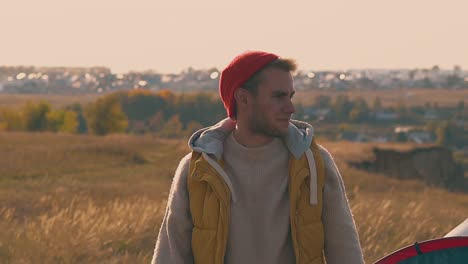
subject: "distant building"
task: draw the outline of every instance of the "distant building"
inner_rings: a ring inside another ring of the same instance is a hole
[[[322,108],[308,107],[304,109],[304,114],[308,116],[310,119],[310,117],[315,118],[320,120],[324,120],[331,111],[331,110],[327,108]]]
[[[375,113],[375,117],[377,120],[384,121],[393,121],[399,118],[398,114],[391,112],[390,112],[379,111]]]
[[[385,143],[389,142],[389,138],[385,136],[378,136],[372,139],[373,142],[381,143]]]
[[[429,109],[430,110],[426,110],[424,115],[424,119],[429,120],[436,120],[438,117],[437,112],[435,110]]]
[[[414,127],[410,126],[397,126],[396,128],[395,126],[394,132],[397,133],[407,133],[415,129]]]
[[[419,144],[427,143],[431,143],[435,140],[432,134],[426,131],[423,131],[419,128],[414,127],[410,126],[397,126],[393,131],[397,134],[403,135],[403,139],[404,137],[406,142],[407,141],[413,142]]]
[[[369,140],[369,139],[365,134],[357,132],[349,131],[343,131],[339,136],[339,140],[342,140],[356,142],[368,142]]]
[[[408,133],[407,137],[409,141],[412,141],[419,144],[428,143],[432,143],[434,140],[432,134],[428,132],[424,131],[413,131]]]

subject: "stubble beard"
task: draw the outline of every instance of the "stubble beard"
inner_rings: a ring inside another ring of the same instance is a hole
[[[263,114],[259,111],[254,111],[253,115],[251,116],[249,124],[250,128],[251,131],[256,134],[270,137],[275,138],[283,138],[287,136],[287,129],[286,131],[282,131],[276,128],[272,125],[268,124],[268,120],[266,119],[264,114]]]

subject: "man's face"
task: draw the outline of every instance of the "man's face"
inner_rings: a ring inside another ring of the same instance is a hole
[[[288,72],[280,69],[271,68],[264,71],[261,81],[257,88],[257,94],[252,96],[252,103],[248,109],[249,125],[250,129],[253,133],[260,134],[271,137],[282,137],[287,135],[288,128],[290,119],[295,110],[291,100],[295,92],[294,88],[292,75]]]

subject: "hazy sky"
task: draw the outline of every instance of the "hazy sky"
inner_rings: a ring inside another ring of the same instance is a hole
[[[301,69],[310,70],[362,68],[427,68],[437,64],[443,68],[452,68],[457,64],[468,70],[468,0],[462,0],[307,0],[276,1],[240,0],[223,1],[219,0],[74,0],[0,0],[0,65],[69,66],[106,66],[117,72],[152,69],[161,73],[178,72],[189,66],[197,68],[224,67],[234,56],[243,51],[259,49],[274,52],[282,56],[297,59]]]

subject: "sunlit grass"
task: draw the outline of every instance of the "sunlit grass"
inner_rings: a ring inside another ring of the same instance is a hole
[[[81,196],[73,197],[69,202],[62,202],[54,195],[47,195],[40,197],[35,206],[47,207],[47,211],[21,220],[14,218],[15,213],[13,208],[3,208],[0,212],[1,225],[3,232],[1,236],[0,255],[1,259],[14,263],[36,263],[38,259],[42,263],[115,263],[119,262],[138,263],[149,262],[157,231],[157,224],[161,221],[164,211],[165,202],[156,202],[145,197],[140,198],[112,199],[101,205],[97,205],[92,199]]]

